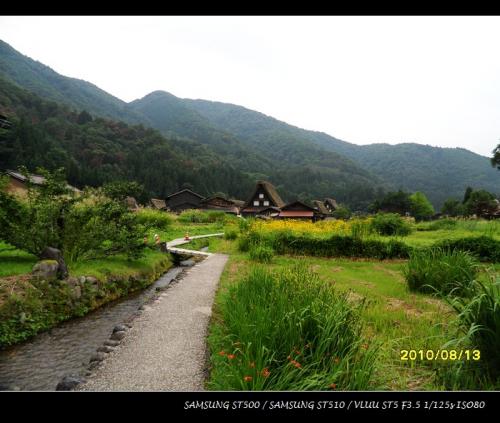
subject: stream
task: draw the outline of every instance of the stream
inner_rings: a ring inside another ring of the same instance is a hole
[[[28,341],[0,351],[0,390],[41,391],[53,391],[64,376],[71,374],[85,376],[90,357],[110,336],[115,325],[129,321],[137,312],[139,307],[146,303],[154,297],[158,289],[164,289],[180,274],[183,268],[177,267],[171,269],[146,289],[105,305],[83,317],[70,320],[59,325],[46,332],[41,333]]]

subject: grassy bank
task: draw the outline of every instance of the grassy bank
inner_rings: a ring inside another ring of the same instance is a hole
[[[0,348],[8,346],[25,340],[64,321],[74,317],[80,317],[104,304],[145,288],[173,265],[170,256],[158,251],[148,250],[143,258],[133,261],[128,261],[123,257],[118,256],[106,259],[79,263],[70,269],[70,274],[75,277],[73,285],[62,281],[49,282],[32,280],[28,275],[22,275],[0,278]],[[96,278],[83,281],[76,277],[89,276]]]

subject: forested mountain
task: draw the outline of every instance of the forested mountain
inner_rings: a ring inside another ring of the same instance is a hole
[[[333,197],[355,208],[364,208],[383,191],[402,188],[411,191],[423,191],[438,209],[447,197],[461,197],[466,187],[482,188],[500,194],[500,173],[490,166],[488,159],[463,149],[446,149],[414,144],[375,144],[363,146],[355,145],[319,132],[305,130],[237,105],[201,100],[182,99],[163,91],[157,91],[128,104],[87,82],[59,75],[50,68],[21,54],[0,40],[0,72],[2,91],[0,110],[12,115],[16,123],[15,130],[36,134],[35,138],[19,132],[15,144],[2,145],[1,167],[13,167],[24,160],[30,166],[44,162],[49,168],[65,162],[73,184],[97,184],[106,179],[122,177],[143,182],[154,195],[162,196],[186,183],[192,183],[195,190],[205,194],[220,191],[242,198],[246,196],[244,187],[257,179],[271,180],[285,200]],[[94,119],[82,125],[78,123],[82,110],[113,120]],[[157,129],[162,133],[128,125],[138,123]],[[224,172],[233,172],[229,178],[232,182],[222,182]],[[133,154],[148,156],[139,165]],[[42,97],[33,96],[17,87],[22,87]],[[45,145],[51,154],[41,154]],[[17,151],[4,156],[9,148]],[[201,177],[210,168],[211,175]],[[30,139],[44,139],[34,143]],[[148,141],[139,140],[144,135]]]
[[[144,116],[139,116],[127,107],[127,103],[113,96],[90,83],[85,81],[60,75],[49,67],[22,54],[0,39],[0,75],[6,79],[38,95],[43,99],[56,101],[80,110],[87,110],[94,114],[119,120],[123,120],[132,123],[149,123]]]
[[[490,165],[489,159],[461,148],[443,148],[424,145],[407,143],[395,145],[384,144],[356,145],[332,137],[324,133],[305,130],[285,123],[263,114],[236,105],[200,100],[185,100],[188,104],[220,129],[231,132],[244,142],[272,145],[277,142],[293,138],[303,140],[332,152],[336,152],[351,159],[381,179],[391,189],[404,189],[410,191],[422,191],[438,209],[448,197],[461,198],[467,186],[484,189],[500,195],[500,173]]]
[[[38,165],[51,169],[65,167],[69,183],[78,187],[87,185],[96,186],[115,180],[135,180],[144,185],[151,196],[163,198],[188,183],[205,196],[221,191],[238,198],[246,198],[255,182],[225,159],[220,157],[205,146],[192,141],[164,137],[156,130],[101,118],[93,118],[88,112],[76,112],[55,102],[49,102],[0,78],[0,110],[13,124],[11,129],[0,129],[0,168],[15,168],[23,164],[33,171]]]

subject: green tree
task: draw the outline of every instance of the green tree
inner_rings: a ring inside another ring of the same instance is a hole
[[[351,211],[347,206],[343,205],[341,205],[332,213],[333,217],[337,218],[338,219],[349,219],[351,216]]]
[[[430,202],[425,195],[421,192],[416,192],[409,197],[411,202],[411,212],[414,217],[418,220],[422,220],[426,219],[430,217],[435,213],[434,208]]]
[[[453,198],[448,198],[444,203],[441,209],[441,212],[446,215],[456,217],[464,214],[464,207],[462,203],[458,200]]]
[[[375,201],[368,209],[372,212],[376,212],[380,211],[393,213],[397,213],[403,215],[411,211],[412,203],[410,199],[410,194],[400,190],[397,192],[390,192],[386,194],[383,198]]]
[[[493,212],[497,208],[494,195],[484,190],[478,190],[472,192],[466,204],[465,203],[466,212],[470,215],[474,214],[480,217],[488,214]]]
[[[472,192],[473,192],[473,188],[471,187],[467,187],[465,192],[464,195],[463,199],[462,204],[466,204],[469,199]]]
[[[491,163],[493,167],[497,167],[498,170],[500,170],[500,144],[498,144],[496,148],[493,151],[493,156],[491,159]]]

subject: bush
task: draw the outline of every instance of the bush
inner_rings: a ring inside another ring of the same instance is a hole
[[[243,252],[248,252],[250,248],[250,244],[251,245],[249,236],[240,236],[238,240],[238,249]]]
[[[148,229],[152,228],[159,229],[167,229],[171,225],[173,221],[173,217],[166,212],[149,208],[144,208],[139,210],[135,213],[136,217],[138,223],[142,225]]]
[[[438,247],[452,250],[454,249],[468,252],[477,257],[480,261],[495,262],[500,262],[500,241],[488,236],[482,236],[478,237],[470,237],[452,240],[445,240],[435,245]]]
[[[413,252],[403,272],[410,290],[427,293],[434,293],[438,292],[444,295],[450,293],[456,296],[462,296],[466,297],[471,295],[471,288],[478,271],[478,262],[469,253],[457,250],[449,250],[438,248],[431,248]]]
[[[286,254],[305,255],[325,257],[362,257],[382,259],[403,258],[407,258],[412,248],[400,241],[396,240],[387,241],[372,239],[364,239],[348,235],[334,235],[330,238],[326,239],[295,235],[293,233],[281,232],[269,237],[261,237],[260,239],[252,232],[255,239],[250,236],[248,241],[251,245],[259,242],[263,242],[270,246],[279,254]]]
[[[230,240],[234,240],[238,237],[238,233],[236,230],[232,229],[227,229],[224,233],[224,239]]]
[[[410,224],[403,219],[400,215],[393,213],[378,213],[373,219],[371,224],[373,229],[374,230],[381,235],[392,236],[396,235],[400,236],[404,236],[408,235],[412,232],[412,228]]]
[[[220,390],[367,390],[374,365],[375,349],[370,346],[365,350],[360,315],[362,304],[354,306],[348,301],[348,293],[339,293],[304,266],[299,265],[276,273],[260,268],[253,269],[249,276],[237,283],[230,286],[228,291],[221,296],[220,309],[223,324],[213,327],[209,338],[212,366],[210,388]]]
[[[255,245],[251,247],[250,248],[250,258],[255,261],[257,261],[263,263],[269,263],[271,262],[274,255],[274,250],[271,248],[267,246],[263,245]]]

